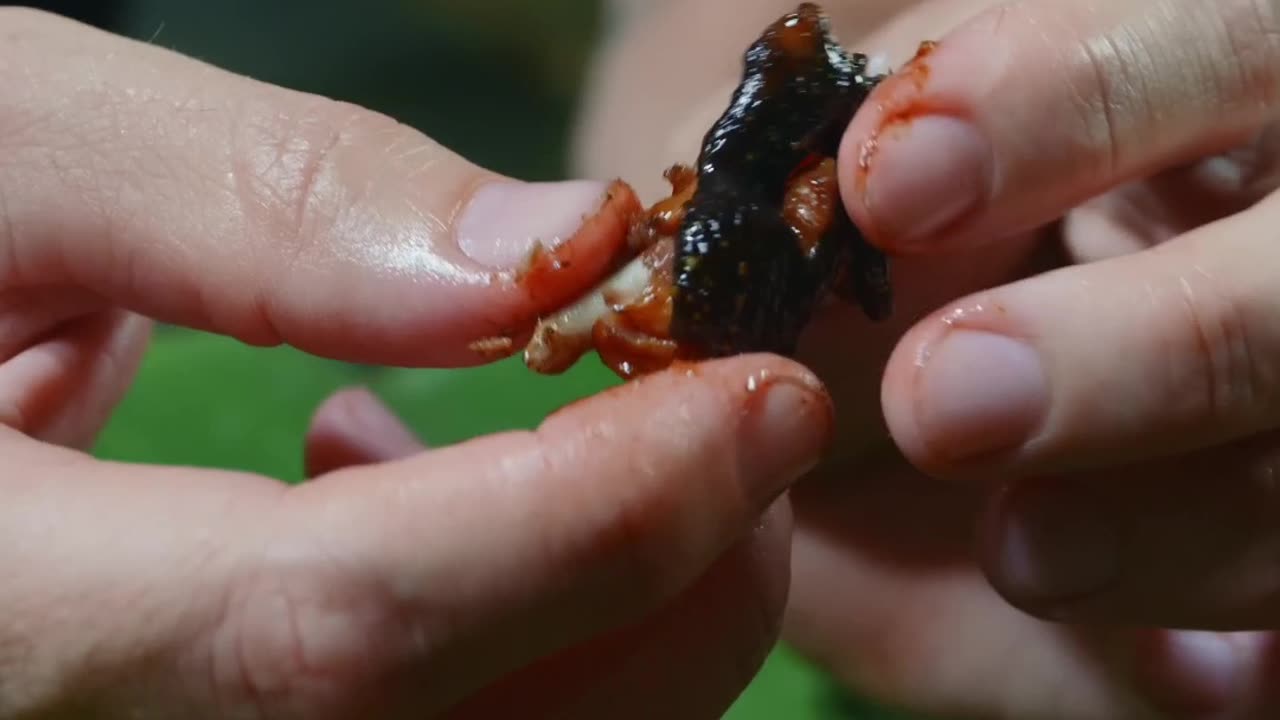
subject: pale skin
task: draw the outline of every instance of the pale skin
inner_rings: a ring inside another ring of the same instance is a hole
[[[734,700],[775,641],[786,588],[789,484],[817,461],[832,422],[825,391],[803,367],[774,357],[744,357],[609,392],[555,414],[535,432],[510,433],[436,450],[425,449],[368,392],[344,390],[318,409],[304,445],[314,479],[296,488],[249,474],[98,462],[83,452],[130,382],[154,317],[264,345],[287,343],[317,355],[369,363],[449,367],[483,362],[472,342],[532,322],[547,302],[510,281],[538,239],[551,243],[601,207],[603,184],[525,186],[472,165],[410,129],[363,109],[259,84],[166,52],[31,11],[3,7],[0,23],[0,319],[0,718],[392,718],[509,716],[511,711],[565,717],[716,717]],[[585,290],[615,234],[599,226],[582,237],[566,286]]]
[[[895,275],[901,311],[887,327],[868,326],[853,308],[837,308],[813,327],[802,359],[828,383],[839,413],[834,456],[790,493],[796,518],[785,638],[855,689],[894,705],[945,718],[1267,718],[1278,712],[1271,631],[1280,628],[1280,599],[1271,551],[1280,524],[1273,508],[1280,345],[1274,228],[1279,227],[1280,4],[1265,0],[1118,2],[922,0],[922,2],[825,2],[846,45],[903,63],[923,39],[941,40],[918,100],[952,119],[917,118],[879,138],[875,162],[859,184],[859,158],[893,103],[880,94],[852,122],[840,160],[847,207],[879,244],[900,254]],[[650,24],[607,49],[577,153],[583,174],[655,178],[662,163],[693,151],[717,93],[734,81],[727,59],[760,19],[791,7],[786,1],[668,3],[647,17]],[[646,56],[645,37],[663,37],[676,51]],[[721,17],[713,34],[686,19]],[[1177,627],[1189,632],[1126,628]]]
[[[1261,0],[1118,2],[926,0],[916,3],[828,2],[844,42],[901,63],[922,39],[940,39],[925,92],[963,121],[915,121],[882,142],[865,186],[846,183],[848,209],[884,246],[907,255],[898,265],[899,313],[890,325],[871,327],[852,309],[835,308],[812,328],[801,362],[750,356],[656,376],[565,410],[538,429],[429,451],[366,393],[342,392],[318,410],[305,446],[319,477],[295,489],[245,474],[98,463],[82,453],[128,384],[152,317],[329,357],[425,367],[471,364],[470,341],[541,312],[538,299],[492,277],[527,255],[528,241],[599,205],[594,185],[510,187],[495,205],[489,174],[384,117],[228,75],[186,59],[23,10],[0,9],[0,424],[0,568],[0,717],[345,717],[508,716],[502,705],[559,717],[717,717],[756,671],[785,614],[785,636],[855,690],[945,718],[1273,717],[1268,633],[1280,624],[1270,556],[1277,383],[1274,229],[1280,226],[1273,122],[1280,107],[1280,7]],[[651,199],[667,163],[687,160],[734,80],[740,47],[791,2],[671,0],[634,8],[603,55],[576,153],[583,177],[625,176]],[[853,121],[840,162],[847,178],[885,111],[873,103]],[[746,389],[763,368],[780,380],[762,395]],[[1117,629],[1117,623],[1197,629],[1198,633]],[[1061,245],[1039,229],[1063,218]]]

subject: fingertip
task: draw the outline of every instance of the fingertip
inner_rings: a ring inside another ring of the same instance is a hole
[[[314,413],[305,438],[304,467],[306,477],[311,478],[348,467],[395,460],[423,451],[425,446],[371,391],[363,387],[352,387],[338,391],[327,398]]]
[[[1042,350],[1027,322],[1027,314],[1010,307],[1001,293],[993,291],[962,299],[931,314],[906,332],[890,356],[882,382],[882,406],[891,436],[907,459],[920,470],[938,476],[961,478],[1001,472],[1036,461],[1031,456],[1051,412],[1051,379]]]
[[[934,350],[944,339],[949,331],[944,310],[939,310],[925,318],[903,334],[887,361],[881,384],[881,404],[886,426],[892,440],[907,461],[918,470],[935,477],[952,478],[963,475],[977,463],[971,460],[967,462],[951,450],[956,444],[945,428],[929,425],[931,386],[925,374],[930,370],[939,368],[934,362]],[[966,433],[982,433],[983,427],[965,424]]]
[[[615,426],[620,419],[649,415],[666,423],[653,425],[651,442],[678,446],[695,437],[703,438],[721,451],[734,450],[739,475],[748,495],[761,511],[805,472],[815,466],[832,441],[835,411],[833,401],[819,377],[797,362],[774,355],[752,354],[694,364],[684,364],[634,380],[572,405],[549,417],[541,429],[551,436],[579,433],[583,427]]]
[[[481,185],[459,214],[455,242],[471,260],[494,271],[503,280],[493,284],[493,296],[477,305],[485,313],[484,324],[496,330],[472,335],[458,364],[472,366],[510,357],[529,341],[536,321],[578,299],[628,255],[627,233],[634,218],[643,210],[637,193],[624,181],[601,182],[581,180],[529,183],[501,179]]]
[[[904,254],[937,249],[958,225],[965,224],[981,209],[993,191],[995,160],[992,143],[973,121],[967,94],[947,81],[964,55],[936,42],[921,42],[915,56],[876,87],[843,136],[840,152],[841,190],[846,209],[871,242],[887,253]],[[941,82],[934,80],[934,66],[939,63],[945,68]],[[944,42],[954,44],[955,33]]]

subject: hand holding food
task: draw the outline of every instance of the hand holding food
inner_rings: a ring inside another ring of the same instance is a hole
[[[885,256],[866,243],[843,209],[834,160],[847,124],[881,76],[872,74],[867,55],[846,52],[837,42],[819,6],[804,3],[769,26],[744,54],[743,75],[726,111],[706,134],[695,168],[676,164],[665,172],[673,193],[630,219],[627,249],[636,257],[586,297],[540,323],[524,356],[529,367],[542,372],[562,372],[593,346],[607,366],[625,379],[662,369],[676,360],[699,360],[751,352],[794,353],[811,316],[830,294],[859,304],[871,319],[884,320],[892,308],[892,295]]]
[[[429,450],[367,392],[343,391],[318,410],[305,441],[311,480],[296,487],[244,472],[103,462],[83,453],[127,387],[145,349],[151,318],[211,331],[257,345],[288,344],[326,358],[393,365],[455,367],[488,361],[493,335],[529,333],[537,319],[590,288],[624,242],[634,197],[598,182],[524,183],[478,168],[413,130],[365,109],[250,81],[144,43],[131,42],[39,12],[0,7],[0,434],[0,718],[262,718],[271,720],[454,717],[719,717],[751,678],[775,640],[785,595],[789,518],[784,490],[815,461],[831,433],[827,394],[804,368],[776,357],[752,356],[707,363],[696,376],[666,373],[566,408],[537,428]],[[535,238],[549,247],[531,264]]]
[[[830,460],[791,492],[797,519],[787,638],[859,692],[937,717],[1089,719],[1276,716],[1274,547],[1275,367],[1280,360],[1275,283],[1280,101],[1280,6],[1251,0],[1124,2],[933,0],[909,5],[861,2],[828,3],[826,9],[847,44],[902,63],[925,37],[939,40],[929,56],[879,83],[855,117],[836,160],[845,206],[867,240],[893,258],[894,316],[878,326],[838,303],[815,316],[797,357],[823,376],[835,399],[838,429]],[[642,177],[651,162],[628,148],[684,148],[696,141],[681,123],[660,123],[613,88],[622,77],[634,97],[650,82],[672,98],[655,111],[702,113],[701,101],[732,78],[694,70],[677,79],[648,67],[635,37],[616,42],[588,114],[605,120],[581,140],[588,171]],[[678,20],[742,5],[703,0],[701,9],[651,15],[641,30],[681,46],[706,47],[706,35]]]

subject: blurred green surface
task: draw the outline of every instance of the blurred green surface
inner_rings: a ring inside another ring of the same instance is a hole
[[[473,4],[448,0],[403,0],[375,3],[226,0],[219,3],[178,0],[125,1],[121,32],[266,81],[362,104],[414,125],[447,146],[492,169],[528,179],[563,178],[566,140],[584,64],[601,24],[597,4],[589,0],[503,0],[498,20],[484,21]],[[120,460],[243,469],[295,482],[302,475],[301,438],[313,410],[331,392],[352,384],[366,384],[393,407],[430,444],[445,444],[496,431],[531,427],[556,408],[615,381],[592,359],[560,378],[534,377],[515,360],[465,371],[418,371],[360,368],[312,358],[288,348],[263,349],[200,333],[165,328],[159,332],[136,383],[100,439],[99,455]],[[893,717],[846,696],[784,648],[779,649],[727,717],[731,720],[887,719]]]

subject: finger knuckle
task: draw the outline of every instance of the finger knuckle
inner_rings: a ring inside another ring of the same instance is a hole
[[[349,182],[343,173],[345,148],[359,143],[372,128],[395,124],[389,119],[354,105],[317,96],[282,93],[275,89],[260,96],[251,94],[231,116],[230,131],[232,192],[245,225],[244,235],[262,240],[245,245],[257,254],[252,261],[258,272],[252,302],[257,310],[249,315],[259,318],[259,342],[276,342],[281,336],[274,301],[279,295],[279,278],[293,277],[295,269],[326,265],[344,216],[365,201],[358,183]]]
[[[1071,124],[1090,151],[1090,160],[1111,165],[1098,170],[1112,172],[1137,162],[1137,154],[1150,154],[1149,140],[1149,129],[1215,117],[1226,134],[1256,129],[1260,122],[1271,117],[1280,101],[1280,10],[1274,0],[1227,0],[1213,3],[1153,3],[1138,15],[1110,17],[1093,4],[1013,3],[991,13],[993,26],[999,28],[999,35],[1029,57],[1039,57],[1055,65],[1066,86],[1062,97],[1074,111]],[[1008,84],[1025,85],[1025,67],[1011,64],[1006,71]],[[1055,39],[1046,46],[1044,39],[1049,34]]]
[[[1280,104],[1280,9],[1274,0],[1228,0],[1224,2],[1205,3],[1205,8],[1217,13],[1223,39],[1230,52],[1215,54],[1214,59],[1222,68],[1218,74],[1220,93],[1225,101],[1239,99],[1265,112]]]
[[[1276,402],[1276,376],[1260,353],[1255,321],[1249,307],[1237,294],[1224,289],[1215,277],[1201,270],[1176,275],[1181,310],[1176,336],[1181,347],[1173,352],[1189,359],[1190,391],[1183,396],[1189,398],[1193,416],[1219,423],[1225,428],[1250,426]]]
[[[985,28],[1005,57],[1023,58],[1041,67],[1051,82],[1034,90],[1028,90],[1026,63],[1001,62],[998,83],[1001,92],[1013,95],[1043,94],[1044,101],[1018,109],[1035,117],[1050,112],[1061,143],[1074,145],[1081,151],[1065,156],[1076,162],[1087,162],[1091,167],[1119,161],[1125,124],[1136,119],[1145,107],[1145,96],[1137,91],[1136,72],[1143,49],[1118,37],[1115,32],[1100,33],[1092,26],[1090,14],[1082,4],[1057,4],[1025,0],[998,4],[982,16]],[[1097,172],[1110,172],[1110,167],[1096,167]]]
[[[268,720],[301,718],[340,719],[359,716],[358,704],[378,689],[373,687],[395,658],[396,637],[408,634],[397,628],[381,599],[371,596],[356,579],[323,572],[310,562],[299,568],[267,563],[235,585],[228,597],[222,617],[211,634],[209,663],[213,693],[221,709],[231,716]]]
[[[349,141],[352,129],[366,119],[366,110],[317,96],[280,104],[277,96],[261,100],[260,106],[253,100],[235,116],[241,119],[233,125],[232,148],[236,189],[252,230],[279,243],[287,243],[299,248],[305,239],[321,233],[334,222],[340,198],[336,194],[341,188],[331,181],[338,170],[337,152]]]
[[[1125,50],[1109,35],[1092,37],[1077,37],[1076,48],[1087,70],[1072,76],[1080,78],[1074,83],[1072,96],[1075,100],[1090,146],[1098,149],[1098,156],[1106,159],[1107,166],[1101,169],[1109,176],[1121,163],[1123,124],[1125,119],[1139,116],[1143,95],[1131,91],[1133,86],[1124,57]]]

